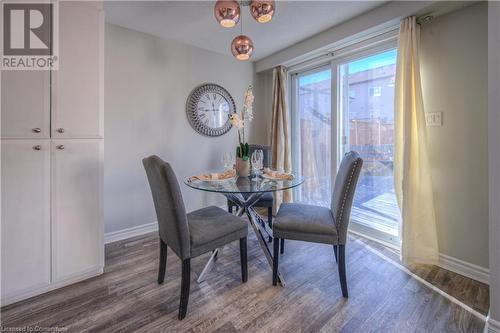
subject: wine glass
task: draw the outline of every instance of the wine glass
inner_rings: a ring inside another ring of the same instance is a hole
[[[257,180],[259,175],[260,175],[260,171],[263,167],[263,151],[259,149],[260,150],[256,150],[253,152],[251,157],[252,167],[254,170],[254,179],[252,180]]]
[[[223,152],[222,157],[222,164],[223,162],[224,169],[230,169],[232,166],[233,161],[233,157],[231,152]]]

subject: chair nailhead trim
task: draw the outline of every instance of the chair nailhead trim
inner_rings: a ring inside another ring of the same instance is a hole
[[[353,176],[354,176],[354,173],[356,170],[358,162],[358,160],[356,160],[352,169],[345,192],[342,200],[341,209],[340,207],[339,221],[342,221],[344,210],[345,205],[350,188]]]

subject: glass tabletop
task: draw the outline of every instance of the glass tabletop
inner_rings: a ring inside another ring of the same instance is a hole
[[[261,175],[254,179],[254,176],[246,177],[236,177],[224,180],[191,180],[191,177],[184,178],[184,183],[188,186],[195,189],[212,192],[225,193],[245,193],[249,194],[254,193],[272,192],[286,190],[300,185],[303,181],[302,177],[292,173],[294,179],[290,180],[281,180],[265,178]],[[210,170],[199,174],[207,174],[219,172],[224,170]]]

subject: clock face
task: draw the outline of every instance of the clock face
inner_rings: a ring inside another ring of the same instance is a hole
[[[224,134],[231,129],[231,125],[229,115],[235,112],[235,103],[228,91],[216,84],[204,84],[195,88],[191,93],[187,101],[186,110],[189,121],[194,129],[201,134],[208,136],[219,136]]]
[[[222,127],[226,122],[228,118],[230,111],[230,107],[228,102],[224,96],[216,92],[207,92],[202,95],[198,101],[196,108],[196,112],[198,117],[204,125],[210,128],[215,129]]]

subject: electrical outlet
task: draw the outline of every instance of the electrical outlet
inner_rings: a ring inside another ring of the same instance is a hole
[[[442,112],[429,112],[425,114],[425,116],[426,126],[431,127],[439,127],[443,125]]]

